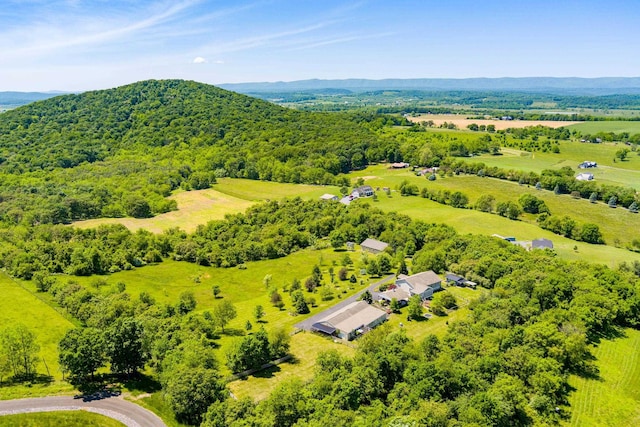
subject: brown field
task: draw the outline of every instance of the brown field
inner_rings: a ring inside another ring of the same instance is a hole
[[[540,125],[555,128],[576,124],[581,122],[563,121],[539,121],[517,120],[472,119],[469,119],[461,115],[449,114],[444,114],[440,115],[434,114],[424,114],[416,117],[408,117],[408,120],[419,123],[424,121],[433,120],[435,127],[439,126],[445,122],[450,123],[454,123],[461,130],[467,129],[467,126],[473,123],[480,125],[494,125],[496,130],[503,130],[509,128],[521,128]]]
[[[72,225],[81,228],[92,228],[104,224],[122,224],[133,231],[143,228],[155,233],[160,233],[168,228],[178,227],[188,232],[193,232],[199,224],[204,224],[211,220],[223,219],[226,214],[243,212],[250,206],[254,204],[254,202],[237,198],[212,189],[194,191],[180,192],[168,197],[177,201],[178,210],[158,215],[152,218],[139,219],[133,218],[102,218],[76,222]]]

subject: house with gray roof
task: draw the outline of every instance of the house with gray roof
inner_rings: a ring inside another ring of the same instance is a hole
[[[540,239],[536,239],[532,240],[531,244],[531,248],[534,249],[553,249],[554,247],[553,243],[551,240],[543,238],[538,238]]]
[[[378,254],[382,252],[389,246],[388,243],[383,242],[372,238],[368,238],[360,244],[362,251],[371,252],[369,253]]]
[[[388,316],[387,312],[368,304],[366,301],[356,301],[331,314],[319,322],[312,325],[312,331],[325,333],[329,335],[335,335],[340,338],[346,340],[351,340],[363,333],[379,325],[387,320]]]
[[[420,295],[421,299],[424,300],[432,297],[433,293],[441,289],[441,284],[442,280],[434,271],[426,271],[409,276],[405,275],[399,275],[395,283],[397,287],[405,291],[411,296],[416,295]]]

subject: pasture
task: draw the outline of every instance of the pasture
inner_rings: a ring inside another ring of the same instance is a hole
[[[51,382],[43,381],[35,381],[31,383],[20,383],[10,387],[6,386],[0,387],[0,399],[8,399],[20,397],[34,397],[73,391],[73,387],[62,381],[62,373],[59,366],[57,349],[58,343],[67,330],[73,327],[72,323],[47,303],[45,299],[23,287],[4,273],[0,273],[0,326],[0,330],[6,325],[22,323],[33,332],[40,347],[39,360],[36,366],[37,375],[49,375],[53,378]]]
[[[631,135],[640,133],[640,121],[590,121],[586,122],[573,123],[567,126],[570,130],[577,130],[584,134],[594,134],[600,132],[611,132],[618,133],[627,132]]]
[[[626,329],[623,337],[602,341],[593,351],[599,371],[599,378],[583,378],[575,376],[570,377],[570,384],[576,389],[569,397],[570,409],[570,418],[564,425],[569,426],[609,426],[613,427],[622,426],[635,426],[640,425],[640,330]]]
[[[577,166],[585,160],[598,162],[598,167],[587,170],[594,174],[594,178],[597,183],[630,187],[640,190],[640,156],[631,151],[625,161],[614,161],[616,151],[627,146],[620,144],[609,143],[597,144],[562,141],[560,145],[560,153],[545,153],[539,152],[531,153],[511,148],[501,148],[501,155],[496,156],[486,154],[464,160],[471,162],[481,162],[487,165],[501,168],[535,172],[539,174],[545,169],[558,169],[568,166],[575,170],[576,176],[581,170]]]

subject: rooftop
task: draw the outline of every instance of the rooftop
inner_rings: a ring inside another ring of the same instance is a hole
[[[318,323],[322,323],[327,324],[339,330],[349,332],[368,324],[378,319],[382,316],[386,316],[386,312],[368,304],[366,301],[357,301],[348,305],[327,317]]]
[[[383,251],[388,247],[388,243],[383,242],[375,239],[369,238],[366,239],[366,240],[361,243],[361,246],[379,251]]]

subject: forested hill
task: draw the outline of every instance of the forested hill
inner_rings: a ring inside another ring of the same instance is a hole
[[[200,83],[176,80],[140,82],[114,89],[60,96],[24,106],[0,115],[0,214],[5,221],[20,222],[27,214],[29,222],[61,222],[88,217],[129,215],[146,216],[173,208],[162,198],[177,188],[204,188],[221,176],[309,183],[332,183],[338,173],[365,166],[369,162],[391,157],[396,150],[394,143],[382,140],[352,116],[294,111],[263,101]]]

